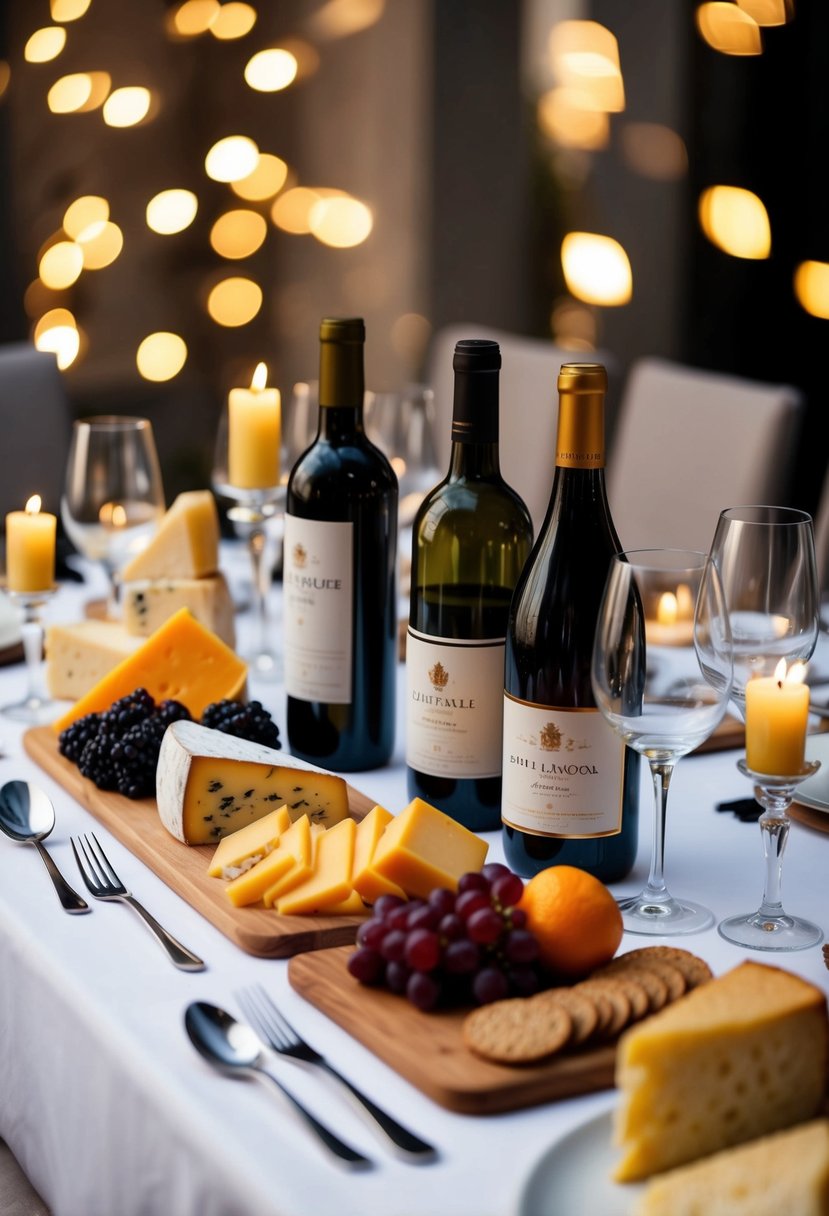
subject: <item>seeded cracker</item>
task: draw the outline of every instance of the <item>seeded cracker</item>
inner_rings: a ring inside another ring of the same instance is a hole
[[[549,1004],[540,1006],[524,998],[509,998],[476,1008],[464,1018],[462,1030],[463,1041],[473,1052],[491,1061],[508,1064],[529,1064],[545,1058],[560,1050],[570,1039],[572,1034],[572,1021],[569,1013],[560,1005]]]

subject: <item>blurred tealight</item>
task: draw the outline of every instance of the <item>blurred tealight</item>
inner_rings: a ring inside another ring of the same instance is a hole
[[[105,122],[111,127],[122,128],[137,125],[147,117],[151,108],[153,96],[148,88],[141,86],[126,86],[114,90],[109,96],[104,104],[102,113]]]
[[[313,207],[321,199],[319,192],[308,187],[297,186],[286,191],[276,199],[271,209],[271,217],[275,225],[282,230],[297,235],[310,233],[310,218]]]
[[[90,6],[91,0],[50,0],[50,8],[52,20],[61,23],[71,22],[84,16]]]
[[[712,244],[731,256],[748,259],[764,259],[769,257],[771,250],[771,234],[769,218],[763,202],[756,194],[743,188],[718,185],[705,190],[700,197],[698,208],[699,221],[704,234]]]
[[[801,263],[797,266],[794,276],[794,289],[797,300],[803,309],[811,315],[821,319],[829,319],[829,263],[810,260]]]
[[[738,6],[748,14],[759,26],[770,27],[785,25],[792,17],[794,8],[793,0],[737,0]]]
[[[543,134],[559,146],[593,151],[603,149],[608,145],[610,126],[607,112],[593,108],[583,91],[565,86],[557,86],[540,97],[537,107],[538,124]]]
[[[224,258],[237,259],[248,257],[261,247],[267,234],[267,223],[263,216],[257,212],[247,209],[236,209],[224,213],[214,223],[210,233],[210,243],[215,252]]]
[[[73,241],[58,240],[43,253],[39,263],[39,276],[47,287],[58,290],[71,286],[79,278],[84,266],[84,258],[82,248]]]
[[[31,63],[44,63],[53,60],[61,53],[65,46],[67,37],[65,29],[60,26],[51,26],[39,29],[32,34],[27,41],[24,48],[24,59]]]
[[[240,277],[230,277],[219,281],[210,291],[207,300],[207,309],[210,316],[216,323],[225,327],[238,327],[249,323],[260,311],[263,300],[262,288],[251,279]]]
[[[737,56],[761,54],[763,49],[760,29],[755,19],[735,3],[717,0],[700,4],[696,11],[696,23],[698,31],[706,43],[714,49],[723,53]]]
[[[624,89],[616,36],[607,28],[594,20],[561,20],[552,27],[549,42],[550,58],[555,78],[563,85],[578,90],[583,96],[582,108],[590,107],[608,112],[619,112],[625,107]]]
[[[176,333],[159,331],[149,335],[142,340],[136,353],[136,365],[141,376],[149,381],[162,382],[172,379],[181,371],[186,361],[188,352],[186,342]]]
[[[123,233],[118,225],[110,221],[92,225],[79,235],[78,242],[82,252],[84,270],[97,270],[105,268],[117,259],[123,249]]]
[[[79,197],[68,206],[63,216],[63,228],[67,236],[76,240],[92,226],[104,223],[109,219],[110,209],[108,200],[100,196],[89,195]]]
[[[42,316],[34,327],[33,339],[36,349],[55,353],[58,368],[63,371],[74,363],[80,348],[80,336],[74,316],[69,310],[57,308],[51,310]]]
[[[373,222],[372,213],[366,205],[357,199],[346,196],[337,196],[328,198],[320,198],[312,205],[308,218],[309,231],[323,244],[337,248],[349,248],[360,244],[366,240],[372,230]]]
[[[246,177],[251,174],[256,167],[259,157],[259,150],[255,142],[247,136],[236,135],[226,137],[220,140],[211,147],[205,159],[205,170],[211,179],[223,182],[232,182]]]
[[[567,287],[571,294],[584,302],[604,306],[615,306],[627,304],[632,296],[632,273],[628,256],[619,242],[607,236],[583,232],[572,232],[566,235],[562,243],[561,254],[562,266]]]
[[[174,11],[171,18],[173,31],[181,37],[195,37],[205,33],[210,29],[211,25],[218,17],[220,10],[219,0],[185,0]]]
[[[249,201],[259,201],[271,198],[278,193],[287,180],[288,166],[280,157],[267,153],[260,153],[256,166],[250,174],[230,183],[232,190],[240,197]]]
[[[234,40],[245,36],[253,27],[257,20],[257,12],[251,5],[237,0],[222,4],[209,26],[209,32],[216,38],[220,40]]]
[[[111,85],[111,78],[107,72],[91,72],[75,73],[61,77],[52,85],[47,94],[47,105],[52,113],[65,113],[86,112],[98,108],[105,101]]]
[[[190,189],[172,188],[160,192],[149,201],[146,208],[146,221],[149,228],[160,234],[167,235],[181,232],[192,223],[198,211],[198,198]]]
[[[289,51],[276,47],[263,50],[253,55],[245,67],[244,76],[246,83],[254,90],[264,92],[274,92],[287,88],[297,76],[297,61]]]

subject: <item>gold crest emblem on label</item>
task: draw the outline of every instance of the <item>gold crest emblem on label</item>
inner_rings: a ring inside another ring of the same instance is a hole
[[[448,682],[449,674],[438,660],[428,672],[429,680],[437,692],[445,688]]]
[[[307,559],[307,550],[300,544],[296,544],[293,549],[292,557],[295,566],[302,568],[306,565]]]

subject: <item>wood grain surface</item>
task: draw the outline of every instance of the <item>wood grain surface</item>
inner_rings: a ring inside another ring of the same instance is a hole
[[[460,1033],[465,1011],[421,1013],[404,998],[383,989],[362,986],[347,972],[346,961],[353,948],[346,946],[291,958],[287,974],[294,989],[425,1094],[444,1107],[464,1114],[484,1115],[512,1110],[614,1087],[615,1044],[554,1057],[549,1063],[517,1067],[501,1066],[479,1058],[465,1047]]]
[[[299,952],[352,943],[363,917],[281,916],[260,904],[245,908],[235,908],[226,896],[223,880],[208,877],[207,870],[215,845],[188,846],[173,837],[162,824],[154,799],[132,800],[113,792],[100,790],[80,773],[76,766],[59,754],[57,738],[50,725],[30,729],[24,736],[25,752],[120,841],[219,930],[249,954],[263,957],[286,958]],[[353,818],[360,820],[375,804],[348,784],[349,807]]]

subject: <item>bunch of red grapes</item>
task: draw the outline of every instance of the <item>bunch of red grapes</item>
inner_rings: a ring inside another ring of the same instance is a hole
[[[541,987],[538,940],[526,926],[526,913],[517,906],[525,887],[522,879],[501,863],[488,863],[479,871],[466,873],[459,879],[457,893],[447,888],[434,888],[426,899],[405,900],[395,895],[381,895],[374,904],[371,917],[358,928],[357,947],[346,964],[351,975],[364,985],[384,985],[395,993],[404,994],[419,1011],[430,1011],[439,1006],[488,1003],[508,996],[531,995]]]

